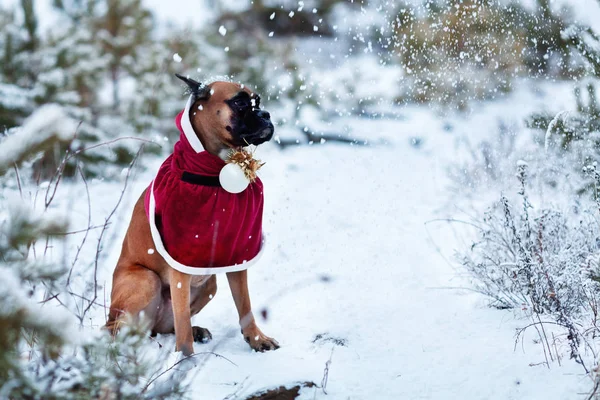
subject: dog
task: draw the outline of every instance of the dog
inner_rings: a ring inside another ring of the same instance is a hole
[[[176,122],[181,134],[173,152],[161,167],[158,174],[136,203],[113,276],[110,311],[105,328],[115,335],[127,318],[143,316],[149,322],[152,335],[174,333],[176,338],[176,351],[180,351],[186,356],[193,354],[193,342],[206,342],[213,338],[208,329],[191,325],[191,317],[201,311],[214,296],[217,289],[215,273],[226,272],[228,281],[238,313],[242,336],[253,350],[262,352],[279,348],[278,341],[264,334],[258,327],[252,312],[247,279],[247,268],[262,249],[262,211],[263,201],[262,184],[258,178],[239,194],[227,193],[218,183],[219,170],[226,164],[224,160],[231,150],[249,145],[258,145],[270,140],[275,132],[269,113],[260,108],[260,97],[243,85],[220,81],[204,85],[192,79],[176,74],[187,86],[191,95],[185,109],[178,115]]]

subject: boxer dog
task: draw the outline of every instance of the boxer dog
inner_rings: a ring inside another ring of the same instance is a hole
[[[122,247],[121,254],[114,272],[109,317],[105,326],[114,336],[127,318],[142,316],[149,321],[152,334],[176,333],[176,350],[187,356],[193,354],[193,342],[205,342],[213,338],[207,329],[191,325],[191,317],[199,312],[216,295],[216,273],[225,271],[238,313],[242,335],[253,350],[262,352],[279,348],[278,342],[262,333],[258,327],[252,313],[247,280],[247,267],[262,249],[262,215],[263,199],[262,184],[258,178],[239,194],[228,193],[219,184],[218,175],[230,150],[244,146],[261,144],[271,139],[274,131],[269,113],[260,109],[260,98],[244,85],[220,81],[205,85],[177,74],[188,86],[191,95],[184,111],[178,115],[176,122],[181,134],[173,152],[163,164],[154,180],[137,201]]]

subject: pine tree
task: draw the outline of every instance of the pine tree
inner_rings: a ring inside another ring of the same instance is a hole
[[[4,50],[4,60],[0,82],[0,124],[6,129],[19,126],[23,119],[37,107],[49,103],[59,104],[67,110],[71,116],[81,122],[75,143],[62,143],[55,146],[38,160],[33,171],[35,179],[39,181],[46,180],[53,176],[61,164],[60,154],[68,149],[75,151],[124,136],[130,136],[141,133],[135,126],[143,116],[138,114],[129,119],[126,107],[119,111],[118,82],[125,76],[131,76],[138,64],[137,55],[148,40],[151,24],[150,13],[142,8],[139,1],[123,2],[92,0],[55,1],[55,6],[60,14],[60,22],[45,37],[38,37],[36,20],[32,1],[22,0],[19,19],[14,19],[15,11],[0,12],[0,20],[7,20],[7,28],[0,37],[0,44]],[[140,143],[120,141],[111,146],[103,146],[82,153],[79,158],[87,177],[101,175],[110,178],[132,161]],[[103,104],[98,94],[108,75],[119,78],[113,82],[115,100],[111,104]],[[69,177],[75,173],[75,164],[70,162],[63,166],[63,175]],[[118,168],[106,168],[112,164]],[[109,117],[108,110],[113,110]],[[150,149],[160,149],[155,146]]]
[[[112,85],[113,101],[113,110],[118,110],[121,102],[120,93],[120,83],[126,74],[131,72],[139,60],[139,47],[150,42],[150,35],[153,24],[153,17],[149,10],[143,7],[141,0],[106,0],[103,5],[107,9],[104,14],[96,18],[95,23],[96,36],[99,40],[105,54],[109,54],[109,72]]]
[[[1,53],[0,78],[0,132],[15,127],[28,115],[34,110],[34,97],[31,64],[25,62],[31,53],[30,49],[35,48],[36,44],[35,33],[35,18],[30,16],[24,19],[29,20],[28,29],[18,17],[17,8],[4,9],[0,7],[0,24],[3,28],[0,32],[0,48]],[[25,9],[31,11],[25,3]]]
[[[572,53],[571,59],[577,59],[582,61],[584,69],[574,88],[575,107],[573,111],[561,110],[556,110],[557,114],[550,114],[546,112],[536,113],[530,117],[528,123],[530,128],[545,132],[545,138],[543,142],[546,147],[554,144],[557,151],[561,152],[563,157],[569,157],[575,174],[583,174],[585,184],[577,190],[580,194],[588,193],[597,198],[600,193],[598,189],[598,176],[596,164],[600,159],[600,139],[598,135],[600,131],[600,106],[597,99],[597,89],[600,77],[600,35],[591,27],[574,24],[562,31],[562,40],[568,44]],[[574,70],[573,64],[568,67]]]
[[[33,0],[21,0],[21,6],[23,11],[24,21],[24,26],[27,32],[27,39],[23,48],[25,50],[30,52],[34,52],[38,45],[37,30],[38,24],[37,17],[34,11],[34,5]]]
[[[34,250],[39,243],[50,243],[57,248],[64,239],[69,222],[68,214],[54,214],[51,202],[40,212],[35,210],[33,200],[29,202],[26,193],[38,193],[39,187],[25,187],[19,192],[10,189],[10,182],[17,179],[15,166],[19,166],[22,171],[28,169],[26,161],[40,152],[50,149],[74,135],[76,122],[70,119],[63,108],[57,105],[46,105],[41,107],[12,134],[0,141],[0,147],[7,150],[0,155],[0,198],[11,207],[5,211],[0,209],[0,273],[3,277],[0,290],[0,399],[84,399],[95,398],[144,399],[179,399],[185,395],[185,387],[180,376],[163,370],[166,354],[163,350],[148,352],[147,328],[142,325],[130,324],[114,339],[104,331],[82,337],[81,343],[72,343],[72,330],[77,328],[74,312],[64,300],[71,294],[64,279],[69,267],[61,257],[55,258],[42,252],[36,254]],[[18,201],[10,197],[20,194]],[[55,301],[61,295],[63,301]]]
[[[128,122],[133,125],[137,132],[151,138],[159,137],[177,140],[179,135],[174,126],[173,120],[178,110],[182,108],[185,101],[184,90],[179,80],[174,77],[175,73],[194,76],[198,75],[199,65],[215,74],[224,73],[224,69],[218,69],[219,59],[215,50],[204,41],[201,32],[189,29],[179,29],[175,28],[166,33],[165,37],[157,41],[138,46],[137,51],[140,57],[129,69],[128,73],[135,80],[135,95],[125,100],[122,108],[126,108],[126,117]]]
[[[42,67],[37,72],[35,91],[38,95],[36,99],[41,103],[51,102],[59,104],[67,109],[72,117],[80,121],[77,138],[78,145],[74,146],[70,143],[61,143],[61,151],[48,151],[36,164],[34,174],[38,180],[47,179],[53,175],[62,161],[58,156],[68,148],[75,150],[100,142],[105,138],[105,133],[98,127],[97,118],[103,111],[98,99],[98,88],[102,85],[109,59],[101,53],[101,48],[97,45],[92,28],[92,19],[94,11],[94,2],[90,1],[85,5],[78,2],[67,5],[62,1],[57,7],[60,12],[60,24],[49,33],[40,49],[35,53],[34,57]],[[110,155],[101,156],[97,153],[83,153],[80,159],[88,176],[96,175],[96,164],[110,157]],[[74,172],[74,163],[69,163],[65,168],[65,176],[71,176]]]
[[[565,136],[565,142],[563,139],[563,149],[568,150],[568,144],[575,140],[592,140],[589,134],[600,131],[600,109],[597,99],[596,91],[600,78],[600,34],[591,27],[572,25],[562,32],[563,40],[567,42],[580,59],[584,60],[585,70],[574,90],[574,96],[576,104],[576,112],[571,114],[566,120],[564,115],[552,126],[551,122],[557,117],[546,115],[539,115],[532,117],[532,126],[538,128],[557,130],[559,135]],[[600,142],[595,141],[594,147],[600,157]]]

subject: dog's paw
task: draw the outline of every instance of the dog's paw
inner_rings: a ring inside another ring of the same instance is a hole
[[[242,332],[244,339],[250,346],[254,350],[258,352],[262,352],[274,350],[278,349],[280,346],[276,340],[265,335],[257,328],[252,329],[248,329]]]
[[[201,343],[207,343],[212,340],[212,335],[208,329],[196,326],[193,326],[192,329],[193,338],[194,342]]]

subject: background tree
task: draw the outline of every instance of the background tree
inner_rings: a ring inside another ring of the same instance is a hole
[[[124,77],[135,69],[135,64],[139,61],[140,47],[150,42],[153,23],[153,17],[149,10],[143,7],[141,0],[107,0],[102,4],[105,8],[105,12],[98,16],[94,22],[95,34],[105,54],[109,55],[109,74],[112,85],[113,105],[114,110],[118,110],[120,106],[120,83]]]

